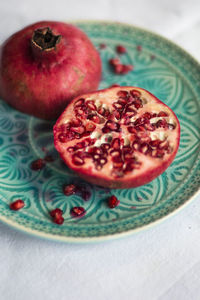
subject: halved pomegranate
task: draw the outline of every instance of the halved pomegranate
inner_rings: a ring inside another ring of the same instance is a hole
[[[54,127],[54,136],[55,146],[66,164],[83,178],[91,183],[112,188],[127,188],[136,187],[148,183],[166,170],[173,160],[178,150],[180,137],[180,127],[178,119],[172,110],[149,92],[141,88],[135,87],[113,87],[107,89],[83,95],[75,98],[65,110],[56,123]]]

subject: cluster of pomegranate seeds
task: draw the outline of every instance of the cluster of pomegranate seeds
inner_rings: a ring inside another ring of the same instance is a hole
[[[124,75],[128,73],[133,70],[133,66],[131,65],[126,65],[122,64],[120,60],[117,58],[113,58],[109,60],[109,62],[113,69],[116,74],[119,74]]]
[[[70,212],[71,216],[76,218],[80,218],[84,216],[86,213],[85,209],[84,208],[80,206],[81,207],[73,207]]]
[[[141,174],[142,167],[147,174],[146,177],[151,178],[154,174],[161,173],[173,159],[178,148],[179,143],[180,131],[179,123],[173,112],[163,103],[150,93],[140,88],[130,87],[113,87],[113,88],[95,92],[75,99],[67,108],[63,114],[63,118],[59,119],[54,128],[55,147],[61,153],[62,157],[69,167],[78,172],[80,176],[93,183],[104,186],[118,188],[117,182],[120,182],[120,187],[132,186],[131,178]],[[70,186],[66,188],[66,194],[77,193],[76,188]],[[142,176],[138,183],[142,182]],[[104,178],[108,178],[104,184]],[[126,178],[128,178],[128,184],[126,184]],[[85,194],[87,198],[87,190]]]
[[[117,207],[118,206],[120,202],[117,198],[116,196],[112,195],[113,196],[109,197],[108,202],[109,209],[110,207],[111,209]]]
[[[59,225],[62,225],[64,221],[63,215],[63,211],[61,209],[57,208],[53,210],[49,213],[52,218],[53,222]]]
[[[15,211],[19,210],[25,206],[25,204],[23,200],[19,199],[15,201],[10,204],[10,208],[11,210],[15,210]]]
[[[65,195],[66,196],[70,196],[76,194],[83,198],[83,200],[87,201],[89,200],[91,196],[91,192],[85,187],[72,184],[68,184],[63,186],[63,192]]]

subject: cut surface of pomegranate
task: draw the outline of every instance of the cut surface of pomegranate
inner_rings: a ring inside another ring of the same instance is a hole
[[[55,147],[66,164],[83,178],[91,183],[102,186],[112,188],[127,188],[136,187],[148,183],[165,171],[167,167],[171,164],[178,150],[180,137],[180,127],[178,119],[172,110],[166,105],[149,92],[141,88],[135,87],[114,87],[83,95],[76,98],[71,102],[57,121],[54,127],[54,139]]]

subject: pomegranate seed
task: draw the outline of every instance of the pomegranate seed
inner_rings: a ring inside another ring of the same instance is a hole
[[[91,123],[87,123],[85,126],[86,132],[93,132],[95,130],[96,126],[95,125]]]
[[[83,105],[85,103],[85,99],[83,98],[78,99],[75,103],[75,107],[77,107]]]
[[[25,206],[25,204],[23,200],[19,199],[15,201],[10,204],[9,206],[11,210],[15,210],[15,211],[19,210]]]
[[[76,193],[77,189],[77,187],[73,184],[68,184],[70,185],[66,185],[63,187],[63,191],[65,195],[66,196],[70,196]]]
[[[50,216],[53,218],[58,218],[62,216],[63,212],[61,209],[57,208],[49,212]]]
[[[119,149],[120,147],[120,139],[119,138],[115,138],[115,140],[114,138],[111,144],[111,147],[114,149]]]
[[[139,91],[135,90],[131,90],[130,92],[132,97],[134,98],[138,98],[142,95],[141,94]]]
[[[45,165],[45,164],[44,160],[40,158],[41,159],[38,159],[32,162],[31,165],[31,169],[35,171],[41,170]]]
[[[137,129],[136,131],[135,127],[130,126],[127,128],[130,133],[136,134],[137,133]]]
[[[83,217],[86,213],[86,212],[84,208],[82,207],[73,207],[70,212],[71,216],[74,217],[78,217],[76,218]]]
[[[121,98],[125,98],[125,100],[128,96],[128,92],[126,91],[121,90],[117,92],[117,96],[119,96]]]
[[[143,114],[142,117],[142,118],[147,119],[151,119],[151,113],[147,112]]]
[[[111,131],[115,131],[118,132],[120,128],[120,124],[117,123],[113,121],[109,120],[108,120],[105,125],[102,129],[102,132],[107,133]]]
[[[156,124],[156,127],[159,128],[159,127],[164,128],[168,128],[168,125],[165,119],[161,119],[163,120],[159,120]]]
[[[109,208],[114,208],[118,206],[120,202],[117,198],[116,196],[112,195],[110,198],[109,196],[108,203]]]
[[[146,124],[144,125],[146,130],[150,131],[154,131],[155,129],[155,125],[153,124]]]
[[[140,152],[144,153],[142,154],[147,154],[147,153],[149,149],[148,144],[144,143],[142,144],[141,144],[140,148]]]
[[[72,156],[72,160],[74,164],[79,166],[84,164],[84,162],[83,158],[80,157],[80,154],[76,153]]]
[[[131,65],[123,65],[123,67],[121,73],[122,74],[126,74],[133,70],[133,66]]]
[[[51,155],[47,155],[44,157],[44,161],[49,162],[53,162],[55,160],[53,156]]]
[[[135,141],[132,146],[134,150],[137,150],[135,151],[139,150],[139,146],[140,147],[139,143]]]
[[[81,127],[71,127],[70,130],[75,133],[82,134],[85,132],[85,127],[83,126],[79,126]]]
[[[115,109],[122,109],[123,107],[123,105],[117,102],[115,102],[112,104]]]
[[[114,149],[110,151],[110,155],[113,157],[120,157],[121,155],[121,151],[118,149]]]
[[[121,64],[117,64],[114,68],[114,72],[117,74],[121,74],[123,70],[124,66]]]
[[[87,101],[86,102],[86,106],[91,110],[95,110],[96,112],[96,108],[97,109],[95,104],[94,101],[90,100],[89,100]]]
[[[164,156],[164,152],[159,150],[157,150],[156,155],[157,158],[162,158]]]
[[[121,45],[118,45],[116,48],[117,53],[122,54],[126,53],[127,51],[125,47]]]
[[[100,144],[102,145],[100,146],[103,151],[103,152],[107,154],[107,150],[111,149],[110,148],[110,144],[106,143],[102,143],[104,144]]]
[[[158,117],[167,117],[168,115],[166,112],[162,111],[158,113]]]
[[[157,57],[155,55],[151,55],[150,58],[152,60],[153,60]]]
[[[89,115],[88,118],[89,119],[95,123],[98,124],[102,123],[101,122],[100,117],[96,115]]]
[[[138,45],[137,48],[138,51],[142,51],[142,46],[140,45]]]
[[[108,46],[106,44],[102,43],[99,45],[100,50],[101,49],[104,49]]]
[[[67,150],[68,152],[72,153],[76,150],[75,147],[68,147]]]
[[[62,225],[64,223],[64,219],[61,215],[60,217],[56,218],[58,217],[54,218],[53,217],[53,222],[59,225]]]
[[[151,147],[156,148],[158,147],[161,142],[160,140],[152,140],[154,141],[150,141],[150,143],[149,143]]]
[[[113,58],[109,60],[109,62],[112,66],[116,66],[116,65],[120,64],[120,60],[117,58]]]

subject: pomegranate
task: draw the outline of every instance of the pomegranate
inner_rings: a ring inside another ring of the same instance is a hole
[[[97,89],[101,76],[101,62],[99,54],[87,36],[79,29],[72,25],[64,23],[51,21],[43,21],[31,25],[21,30],[10,37],[2,46],[0,50],[0,96],[13,107],[25,113],[48,120],[57,118],[64,109],[71,99],[81,94]]]
[[[127,188],[136,187],[147,183],[151,181],[163,172],[171,163],[175,157],[179,146],[180,134],[180,127],[178,119],[172,110],[149,92],[141,88],[135,87],[113,87],[107,89],[79,96],[72,101],[57,121],[54,127],[54,138],[55,146],[65,163],[87,181],[104,187],[117,188]]]

